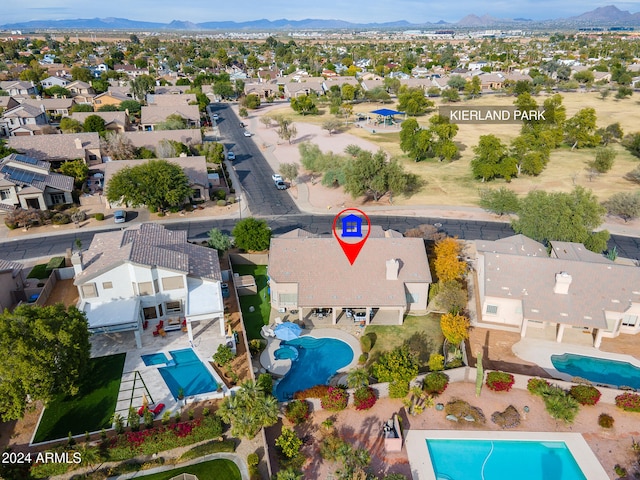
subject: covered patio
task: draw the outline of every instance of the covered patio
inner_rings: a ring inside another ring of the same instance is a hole
[[[123,300],[116,302],[92,303],[83,303],[79,309],[86,314],[89,325],[89,331],[92,335],[99,334],[110,334],[128,332],[133,332],[137,349],[142,347],[142,342],[141,333],[143,325],[142,313],[139,298],[132,298]]]

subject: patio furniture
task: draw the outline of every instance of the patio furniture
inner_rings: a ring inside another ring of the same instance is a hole
[[[138,414],[140,417],[144,416],[144,413],[147,408],[147,407],[143,405],[138,410]]]
[[[158,333],[161,337],[165,337],[166,335],[166,331],[162,328],[161,327],[158,331]]]
[[[157,405],[152,409],[149,410],[156,416],[164,410],[166,404],[160,403]]]
[[[156,330],[160,330],[164,325],[164,321],[162,320],[160,320],[158,324],[156,326]]]
[[[148,320],[145,320],[143,323],[143,330],[146,330],[148,327],[148,322],[149,324]]]
[[[276,326],[276,327],[273,331],[276,337],[282,340],[291,340],[299,337],[302,331],[302,329],[297,324],[290,322],[285,322]]]
[[[155,337],[159,336],[159,332],[160,331],[156,330],[152,332],[153,336]]]

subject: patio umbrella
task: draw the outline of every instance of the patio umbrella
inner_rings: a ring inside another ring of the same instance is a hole
[[[302,331],[301,327],[294,323],[290,322],[285,322],[276,326],[274,330],[275,335],[278,339],[285,340],[291,340],[299,337]]]
[[[143,393],[142,398],[142,405],[145,407],[147,407],[149,403],[149,402],[145,393]]]

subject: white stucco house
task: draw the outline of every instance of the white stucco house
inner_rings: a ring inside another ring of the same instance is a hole
[[[549,254],[545,246],[521,234],[495,241],[477,240],[475,244],[477,252],[475,264],[477,274],[479,299],[482,306],[476,324],[483,327],[517,331],[523,338],[532,329],[543,329],[558,342],[571,341],[570,331],[591,334],[595,348],[599,347],[603,338],[614,338],[621,334],[640,334],[640,268],[616,263],[587,249],[581,244],[566,242],[552,242]]]
[[[73,255],[72,261],[75,271],[74,284],[78,287],[80,298],[78,308],[87,314],[90,332],[94,334],[130,331],[134,333],[137,347],[142,348],[142,330],[149,324],[157,325],[162,320],[165,331],[178,330],[186,331],[190,341],[194,339],[194,332],[218,322],[221,338],[225,336],[224,307],[221,289],[221,274],[217,250],[187,243],[187,232],[167,230],[163,226],[151,223],[144,223],[122,230],[96,234],[89,248]]]

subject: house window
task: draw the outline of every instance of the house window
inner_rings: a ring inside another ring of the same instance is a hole
[[[153,295],[154,293],[153,286],[152,282],[140,282],[139,281],[138,286],[139,295]]]
[[[50,195],[52,203],[52,204],[56,205],[65,203],[65,195],[62,193],[55,193]]]
[[[172,277],[166,277],[162,278],[162,287],[163,291],[180,289],[184,288],[184,282],[182,276],[174,276]]]
[[[94,298],[98,296],[97,293],[96,284],[94,283],[89,283],[91,284],[86,284],[81,286],[83,298]]]
[[[113,286],[112,282],[103,282],[102,285],[103,289],[112,289],[113,287]]]
[[[158,307],[158,314],[159,316],[163,316],[163,308],[162,304],[159,304]]]
[[[622,323],[623,326],[631,327],[635,327],[637,325],[638,321],[638,316],[636,315],[630,315],[628,314],[623,316]]]
[[[419,302],[420,298],[419,294],[410,293],[406,293],[406,302],[409,304],[415,304]]]
[[[486,314],[495,315],[496,315],[498,310],[498,306],[494,305],[487,305],[486,308]]]
[[[157,312],[155,307],[153,306],[151,307],[145,307],[143,308],[143,312],[145,320],[150,320],[158,318]]]
[[[192,192],[192,197],[193,199],[197,199],[201,198],[201,193],[200,189],[194,188]]]
[[[3,189],[1,190],[0,191],[0,200],[6,200],[11,198],[11,190],[9,189]]]
[[[167,315],[176,314],[180,314],[182,311],[182,306],[180,301],[175,301],[171,302],[166,302],[165,305],[165,310]]]

